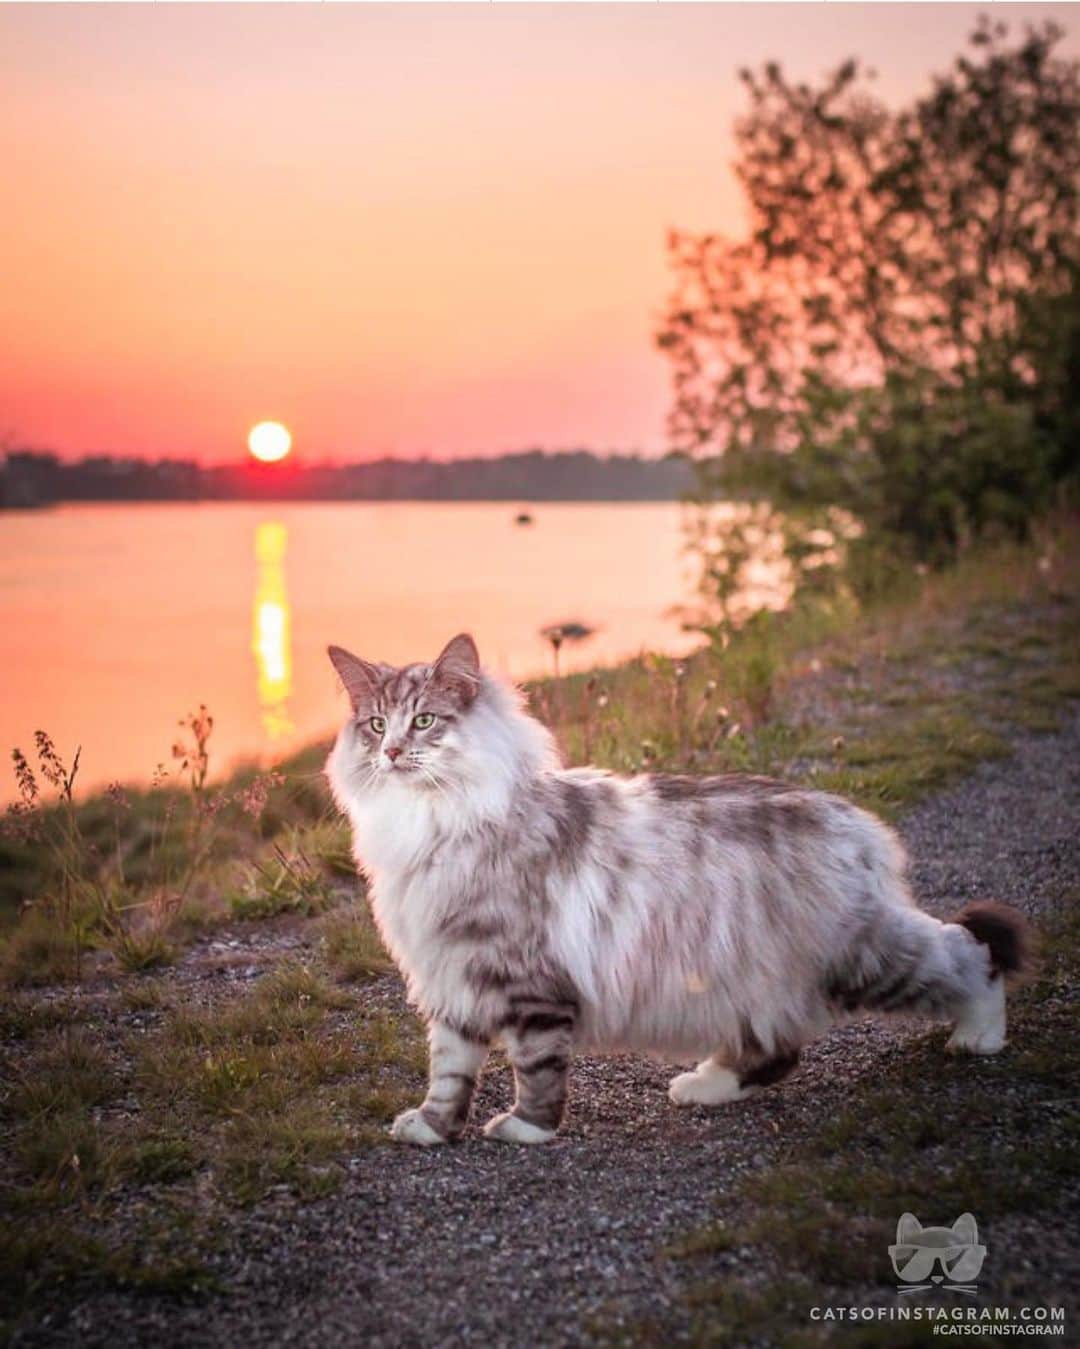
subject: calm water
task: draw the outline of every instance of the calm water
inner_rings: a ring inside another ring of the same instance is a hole
[[[45,727],[65,754],[82,744],[83,786],[148,778],[157,762],[167,761],[178,718],[204,701],[215,716],[213,760],[219,770],[243,755],[269,760],[333,728],[345,711],[324,649],[329,641],[390,663],[432,657],[455,631],[472,630],[487,664],[518,677],[550,669],[550,653],[538,630],[547,623],[578,619],[599,629],[592,639],[563,653],[566,668],[577,668],[655,648],[676,652],[694,645],[669,610],[693,598],[693,566],[684,549],[680,507],[674,504],[565,504],[536,506],[533,527],[516,527],[510,505],[398,503],[259,505],[254,504],[71,506],[45,512],[0,514],[0,657],[4,690],[0,707],[0,797],[9,800],[15,788],[5,759],[12,744],[30,750],[34,729]]]

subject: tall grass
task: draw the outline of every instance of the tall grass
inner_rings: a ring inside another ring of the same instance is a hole
[[[4,818],[5,845],[33,858],[32,880],[20,897],[20,914],[0,953],[0,976],[10,984],[33,984],[81,977],[88,953],[108,949],[123,970],[142,971],[168,962],[174,951],[169,937],[198,887],[206,885],[217,846],[226,832],[255,834],[271,795],[285,781],[278,772],[255,774],[213,790],[208,786],[213,719],[204,706],[179,722],[181,734],[173,744],[174,774],[159,765],[146,792],[136,794],[115,783],[89,803],[76,803],[75,790],[82,758],[77,748],[68,764],[46,731],[36,732],[34,762],[18,747],[12,755],[19,798]]]
[[[1074,519],[1062,519],[1038,528],[1032,543],[981,547],[941,573],[909,572],[868,605],[842,585],[816,590],[782,611],[762,611],[737,624],[724,605],[716,623],[701,627],[702,647],[684,660],[653,653],[611,668],[537,681],[528,690],[534,711],[551,726],[569,764],[591,763],[617,771],[760,772],[786,774],[846,793],[887,814],[1002,748],[1002,722],[1051,727],[1063,700],[1080,693],[1080,672],[1075,667],[1080,536]],[[45,732],[36,735],[33,758],[16,749],[13,758],[20,798],[6,815],[0,851],[0,980],[19,985],[77,979],[103,960],[132,973],[167,963],[196,932],[215,922],[326,915],[322,936],[329,963],[346,979],[365,979],[385,969],[385,954],[364,914],[347,910],[358,888],[345,825],[331,807],[319,770],[326,748],[315,745],[269,774],[246,769],[216,787],[210,775],[213,720],[203,706],[180,723],[170,773],[160,765],[147,789],[113,787],[83,802],[75,798],[81,756],[65,761]],[[978,690],[961,688],[942,673],[963,660],[980,666]]]

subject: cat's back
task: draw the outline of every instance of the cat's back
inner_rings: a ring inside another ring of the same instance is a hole
[[[728,853],[735,848],[771,853],[824,847],[845,852],[869,849],[892,866],[902,864],[902,849],[894,834],[881,821],[842,797],[769,777],[746,774],[703,775],[656,773],[624,777],[585,767],[546,774],[535,804],[539,813],[548,819],[550,839],[566,851],[595,850],[632,843],[636,853],[651,847],[669,857],[681,848],[700,859],[703,847],[714,845]]]

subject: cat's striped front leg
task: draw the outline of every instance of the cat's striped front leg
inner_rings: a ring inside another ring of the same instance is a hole
[[[455,1029],[443,1022],[433,1021],[429,1027],[430,1068],[428,1093],[420,1107],[406,1111],[396,1118],[390,1133],[395,1140],[426,1146],[436,1145],[456,1139],[464,1129],[477,1079],[488,1053],[488,1042]]]
[[[568,1091],[568,1071],[577,1009],[573,1003],[550,1003],[536,1001],[517,1008],[514,1020],[504,1031],[504,1042],[515,1074],[516,1098],[512,1111],[494,1117],[484,1128],[486,1137],[501,1141],[530,1144],[545,1142],[553,1138],[564,1114]]]

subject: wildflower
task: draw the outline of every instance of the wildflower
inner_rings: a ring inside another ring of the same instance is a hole
[[[609,703],[609,698],[607,693],[601,693],[597,699],[597,707],[603,709],[607,707]]]
[[[130,809],[130,801],[125,791],[119,781],[114,781],[106,787],[105,793],[108,798],[117,809],[124,810]]]
[[[235,799],[243,811],[254,820],[261,816],[267,804],[271,791],[285,783],[285,776],[275,770],[268,773],[258,775],[247,788],[238,793]]]
[[[23,752],[16,747],[12,752],[15,776],[24,805],[31,808],[38,798],[38,788],[35,776]]]
[[[190,714],[177,723],[181,728],[191,733],[194,743],[190,744],[178,739],[172,746],[172,758],[181,762],[181,771],[190,771],[192,791],[202,792],[208,773],[209,757],[208,743],[214,722],[204,703],[200,705],[198,712]]]
[[[212,822],[216,817],[229,803],[230,798],[226,793],[219,793],[212,795],[199,794],[196,804],[196,809],[203,818]]]
[[[681,663],[674,666],[674,677],[678,680],[685,678],[686,672],[686,666]]]
[[[843,735],[838,735],[832,739],[832,747],[834,754],[838,755],[842,753],[847,745]]]
[[[559,678],[559,653],[564,642],[575,643],[583,641],[592,636],[596,630],[581,622],[572,620],[565,622],[546,626],[540,630],[540,635],[547,640],[552,649],[555,677]]]

